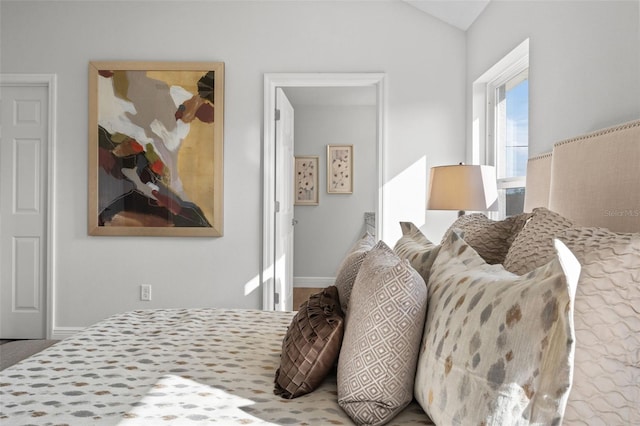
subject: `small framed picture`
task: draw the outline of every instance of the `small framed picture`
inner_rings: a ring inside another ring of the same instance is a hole
[[[327,150],[327,192],[330,194],[349,194],[353,193],[353,145],[328,145]]]
[[[294,205],[319,205],[318,182],[319,156],[297,156],[295,159],[295,166],[294,170],[295,176],[295,184]]]

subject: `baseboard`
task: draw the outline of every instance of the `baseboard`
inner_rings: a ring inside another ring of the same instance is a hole
[[[52,331],[52,335],[48,339],[58,340],[62,340],[75,334],[83,330],[83,327],[55,327]]]
[[[334,285],[335,281],[335,277],[294,277],[293,279],[294,287],[303,288],[322,288]]]

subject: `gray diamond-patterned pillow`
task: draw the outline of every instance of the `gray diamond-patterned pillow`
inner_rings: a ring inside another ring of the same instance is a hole
[[[407,260],[401,259],[381,240],[368,254],[363,262],[354,284],[348,311],[344,338],[338,364],[337,380],[339,405],[358,425],[381,425],[387,423],[411,402],[417,361],[426,311],[427,289],[423,279],[409,264]]]
[[[353,285],[359,270],[364,259],[368,252],[372,249],[375,244],[375,238],[367,232],[361,239],[357,241],[343,260],[339,268],[336,276],[335,285],[337,287],[342,311],[345,315],[348,311],[348,307]]]

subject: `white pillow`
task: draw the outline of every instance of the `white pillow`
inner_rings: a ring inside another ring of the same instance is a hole
[[[488,265],[455,231],[443,245],[431,271],[426,324],[418,364],[415,388],[416,399],[435,423],[441,425],[467,424],[472,425],[557,425],[561,423],[571,384],[574,347],[573,303],[580,267],[576,259],[560,241],[556,242],[557,258],[525,276],[517,276],[507,271],[500,265]]]

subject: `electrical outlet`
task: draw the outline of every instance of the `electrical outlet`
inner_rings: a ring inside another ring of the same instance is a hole
[[[151,301],[151,285],[144,284],[140,286],[140,300],[143,301]]]

